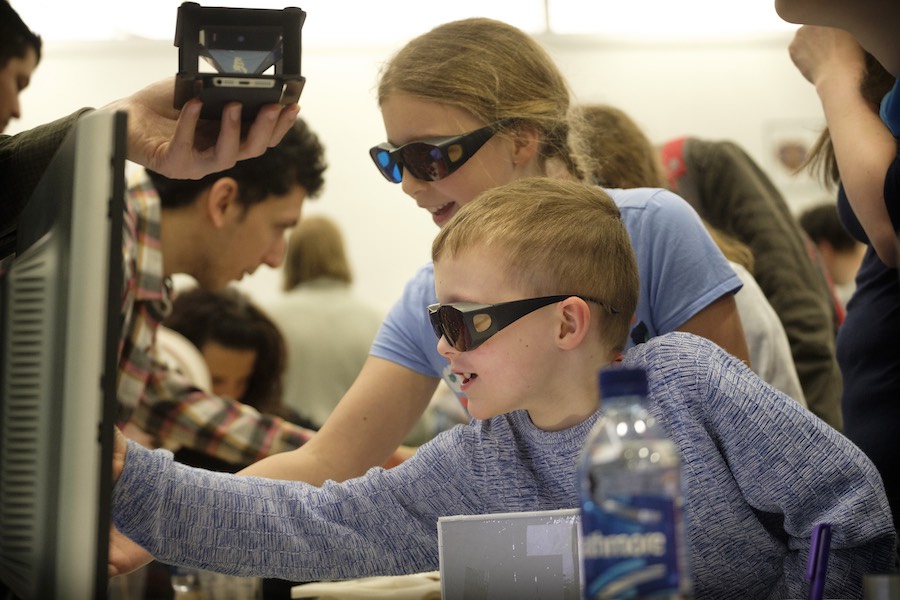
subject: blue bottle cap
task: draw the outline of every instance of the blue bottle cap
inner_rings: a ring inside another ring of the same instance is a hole
[[[598,377],[601,397],[606,398],[621,396],[646,396],[648,392],[648,385],[646,371],[641,368],[608,367],[601,370]]]

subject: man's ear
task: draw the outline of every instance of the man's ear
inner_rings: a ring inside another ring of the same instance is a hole
[[[238,200],[239,186],[236,180],[230,177],[222,177],[214,182],[211,187],[207,189],[207,197],[205,201],[205,209],[210,220],[216,228],[220,228],[226,223],[230,215],[240,208]]]
[[[557,344],[560,348],[566,350],[573,349],[580,345],[589,331],[592,320],[590,307],[586,301],[573,296],[561,302],[558,306],[558,315],[559,313]]]

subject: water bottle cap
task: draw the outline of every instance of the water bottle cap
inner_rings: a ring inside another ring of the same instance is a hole
[[[599,384],[601,396],[605,398],[620,396],[646,396],[648,392],[648,385],[646,371],[641,368],[613,368],[602,369],[599,374]]]

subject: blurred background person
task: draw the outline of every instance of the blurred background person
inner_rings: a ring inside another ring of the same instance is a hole
[[[806,401],[794,362],[789,341],[784,326],[754,277],[755,259],[749,246],[703,219],[708,232],[740,278],[743,286],[735,298],[750,353],[751,367],[762,379],[806,406]],[[667,187],[668,183],[659,153],[638,124],[620,108],[603,104],[588,104],[580,107],[579,114],[585,121],[585,131],[590,132],[585,137],[586,150],[597,159],[593,180],[604,187],[632,188],[639,187]]]
[[[282,295],[265,306],[267,312],[283,333],[286,341],[289,366],[285,380],[285,402],[318,429],[359,373],[383,317],[381,312],[355,294],[352,288],[353,278],[341,231],[331,219],[323,216],[308,216],[301,219],[290,235],[287,253],[283,268]]]
[[[354,292],[352,270],[350,266],[342,233],[334,221],[324,216],[303,217],[290,236],[283,271],[282,296],[266,304],[265,309],[283,333],[286,341],[288,362],[285,379],[284,402],[315,429],[321,426],[354,381],[367,358],[371,344],[384,316],[381,312]],[[405,441],[407,445],[419,445],[433,435],[430,415],[427,413]]]
[[[286,344],[279,328],[248,296],[233,286],[216,291],[194,288],[179,291],[172,304],[172,311],[162,322],[163,327],[182,336],[199,352],[208,373],[208,380],[195,380],[198,387],[219,396],[252,406],[262,413],[276,415],[306,426],[296,413],[283,404],[283,381],[286,365]],[[183,355],[173,356],[171,342],[167,342],[164,349],[166,359],[176,358],[176,368],[183,370],[186,364]],[[163,334],[168,341],[171,334]]]
[[[866,250],[866,245],[853,238],[844,228],[840,221],[835,203],[827,201],[804,210],[798,217],[798,221],[815,245],[823,263],[837,298],[841,303],[844,308],[855,290],[855,279]]]
[[[842,29],[806,25],[797,30],[789,48],[791,58],[802,75],[814,86],[826,118],[826,128],[808,160],[809,169],[837,188],[837,208],[842,225],[855,238],[868,246],[856,278],[856,289],[847,307],[846,318],[837,335],[837,355],[844,381],[842,405],[846,436],[867,454],[881,474],[894,517],[895,527],[900,527],[900,444],[896,433],[900,418],[900,360],[900,282],[898,278],[896,240],[900,225],[900,157],[897,140],[882,113],[886,101],[896,90],[896,77],[873,54],[862,49],[869,46]],[[822,6],[826,12],[854,12],[857,8]]]
[[[660,151],[670,187],[690,203],[707,223],[731,235],[749,247],[754,255],[754,278],[778,316],[785,331],[806,402],[810,410],[840,432],[844,429],[840,403],[842,379],[836,356],[835,339],[839,317],[822,265],[811,259],[812,244],[798,223],[785,198],[769,176],[741,145],[729,140],[708,140],[690,136],[672,139],[662,144]]]

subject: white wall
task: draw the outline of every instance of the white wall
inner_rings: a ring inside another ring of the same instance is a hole
[[[809,137],[822,124],[821,110],[813,88],[796,72],[787,55],[788,34],[767,41],[676,45],[602,42],[585,38],[539,38],[567,75],[578,101],[612,103],[628,111],[657,143],[686,133],[710,139],[731,139],[743,145],[776,179],[795,208],[828,196],[808,181],[794,182],[776,170],[767,145],[773,136],[791,133]],[[345,49],[305,47],[302,67],[308,80],[301,99],[302,115],[324,141],[330,165],[324,195],[306,205],[307,214],[324,213],[338,220],[346,235],[359,291],[386,311],[416,268],[428,259],[434,228],[430,218],[395,186],[384,181],[371,164],[366,150],[385,137],[373,94],[380,64],[394,51],[393,45]],[[63,115],[82,106],[100,106],[154,81],[175,74],[178,50],[168,42],[135,41],[46,43],[43,62],[21,100],[26,113],[9,127],[9,134]],[[241,285],[262,299],[278,292],[278,274],[265,267]]]

